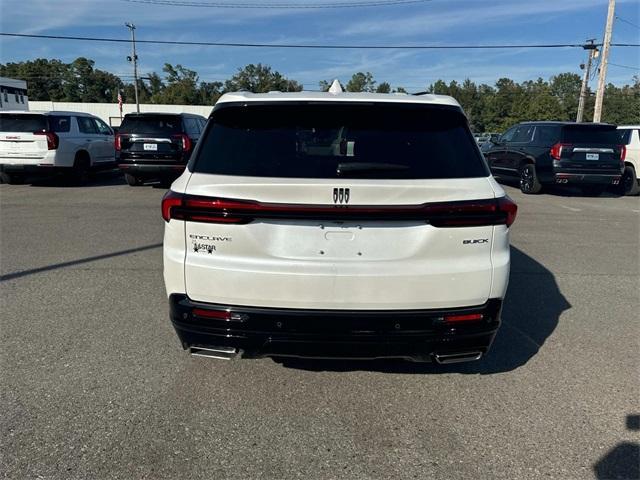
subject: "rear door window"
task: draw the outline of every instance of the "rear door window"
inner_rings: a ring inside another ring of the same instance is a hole
[[[133,134],[170,135],[182,133],[182,120],[180,116],[176,115],[127,115],[124,119],[119,131],[120,133]]]
[[[191,118],[186,118],[185,121],[185,126],[187,133],[191,136],[198,136],[200,133],[200,129],[198,123],[195,119]]]
[[[71,118],[70,116],[50,115],[48,117],[49,127],[50,131],[60,133],[65,133],[70,131]]]
[[[576,144],[592,144],[615,145],[620,143],[620,135],[615,126],[603,125],[590,126],[588,125],[578,125],[574,126],[567,126],[563,127],[562,139],[563,143]]]
[[[98,130],[92,118],[79,116],[77,119],[80,132],[86,134],[98,134]]]
[[[197,159],[193,160],[192,171],[212,174],[265,177],[321,178],[371,178],[418,179],[485,177],[488,172],[461,111],[434,106],[375,104],[281,104],[242,106],[226,106],[214,112]]]
[[[47,121],[45,115],[33,114],[18,114],[0,113],[0,132],[38,132],[47,130]]]
[[[621,144],[628,145],[631,143],[633,129],[620,129],[619,131]]]
[[[536,129],[536,143],[540,145],[552,145],[559,141],[560,135],[560,127],[544,125],[545,126],[538,126]]]

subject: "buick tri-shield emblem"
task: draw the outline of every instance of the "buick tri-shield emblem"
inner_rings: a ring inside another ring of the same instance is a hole
[[[350,189],[348,188],[334,188],[333,191],[333,199],[334,203],[339,204],[345,204],[349,202],[350,194]]]

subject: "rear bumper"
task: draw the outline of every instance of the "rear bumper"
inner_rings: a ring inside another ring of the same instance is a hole
[[[553,181],[557,184],[575,184],[598,185],[605,185],[618,184],[620,181],[623,173],[619,171],[611,171],[599,173],[588,173],[569,171],[555,170],[553,174]]]
[[[121,171],[135,175],[156,175],[177,176],[181,174],[187,166],[183,163],[145,163],[123,162],[122,161],[118,163],[118,167]]]
[[[488,351],[500,324],[501,300],[494,299],[481,306],[449,309],[381,311],[281,309],[207,304],[193,301],[183,294],[171,294],[170,299],[170,314],[172,323],[185,349],[195,351],[201,348],[238,353],[247,358],[254,358],[274,356],[359,359],[398,358],[416,361],[427,361],[446,358],[460,360],[478,359]],[[483,314],[482,320],[448,323],[443,320],[447,315]],[[222,313],[229,312],[227,319],[206,317],[201,311]]]

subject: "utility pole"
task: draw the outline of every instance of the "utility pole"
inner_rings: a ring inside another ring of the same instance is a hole
[[[610,48],[614,18],[615,16],[615,0],[609,0],[608,12],[603,43],[603,47],[597,91],[596,92],[596,97],[593,122],[601,122],[602,111],[604,92],[606,84],[606,78]]]
[[[588,89],[588,85],[590,77],[590,73],[592,65],[592,60],[598,56],[599,52],[595,44],[594,43],[595,39],[589,39],[583,48],[588,51],[588,55],[587,64],[581,64],[581,66],[584,70],[584,74],[579,98],[579,102],[576,122],[582,122],[583,118],[584,112]]]
[[[136,53],[135,32],[136,26],[132,23],[126,21],[125,26],[129,28],[131,32],[132,44],[132,56],[128,56],[127,60],[133,63],[134,73],[134,88],[136,105],[136,109],[137,113],[140,113],[139,99],[138,94],[138,83],[137,66],[137,62],[138,58]]]

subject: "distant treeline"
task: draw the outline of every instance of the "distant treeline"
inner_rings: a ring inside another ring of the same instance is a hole
[[[447,83],[441,80],[425,87],[426,92],[451,95],[459,101],[465,110],[475,131],[502,131],[517,122],[525,120],[575,120],[582,77],[574,73],[560,73],[546,81],[542,79],[518,83],[508,78],[501,78],[493,85],[477,84],[468,79],[461,83],[454,81]],[[94,67],[94,61],[81,57],[70,63],[65,63],[59,60],[38,59],[24,62],[0,64],[0,76],[27,80],[29,99],[76,102],[116,102],[120,90],[126,103],[134,103],[134,84],[113,74]],[[165,64],[162,75],[154,72],[143,76],[139,84],[140,103],[213,105],[224,92],[246,90],[258,93],[272,91],[301,91],[302,85],[265,65],[251,64],[239,69],[237,73],[224,82],[200,81],[198,73],[181,65]],[[609,83],[606,88],[603,121],[619,124],[640,124],[640,77],[634,76],[632,84],[619,87]],[[400,85],[394,88],[387,82],[377,83],[370,72],[359,72],[354,74],[344,86],[346,90],[354,92],[406,92]],[[594,96],[590,90],[584,120],[592,119]],[[318,89],[328,90],[330,80],[320,80]]]

